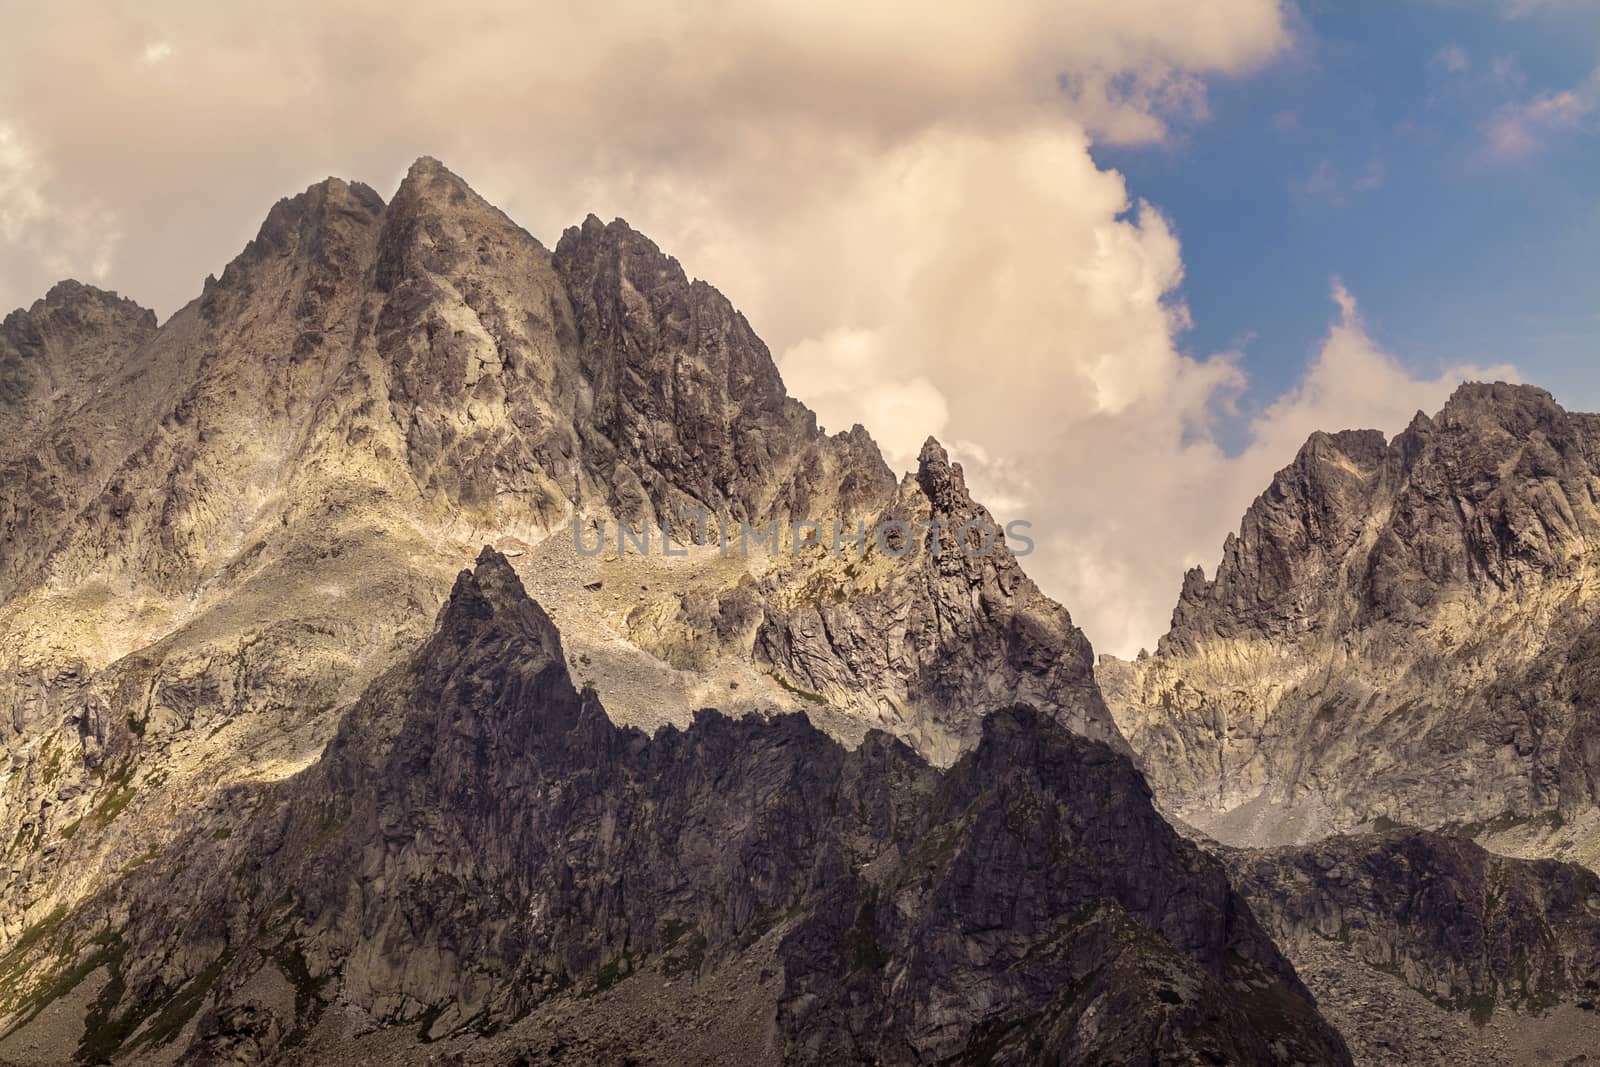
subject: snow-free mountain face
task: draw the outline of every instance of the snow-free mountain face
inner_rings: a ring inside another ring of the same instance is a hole
[[[416,163],[389,204],[367,186],[331,179],[273,207],[255,240],[195,300],[162,324],[130,301],[70,282],[6,320],[0,339],[0,766],[0,939],[76,901],[196,821],[235,784],[281,779],[313,761],[333,732],[339,710],[425,635],[454,575],[485,541],[503,548],[564,630],[575,677],[596,687],[617,721],[653,730],[711,704],[735,713],[802,709],[850,742],[881,727],[946,765],[977,740],[983,713],[1024,699],[1082,733],[1121,743],[1093,679],[1090,648],[1063,608],[1039,593],[1000,539],[986,556],[957,552],[955,530],[989,515],[967,495],[961,472],[931,440],[916,471],[897,481],[863,428],[828,436],[786,391],[765,346],[729,301],[623,223],[586,219],[549,251],[435,160]],[[858,549],[766,547],[723,551],[720,541],[804,519],[848,532],[894,520],[941,526],[937,545],[888,551],[869,535]],[[618,522],[655,534],[649,553],[616,549]]]
[[[1410,828],[1264,850],[1214,848],[1240,892],[1315,993],[1319,1005],[1345,1036],[1359,1062],[1377,1064],[1451,1064],[1474,1067],[1529,1063],[1582,1064],[1600,1043],[1600,878],[1587,868],[1549,860],[1514,859],[1489,852],[1462,837]]]
[[[1212,581],[1196,570],[1186,578],[1170,631],[1154,654],[1131,664],[1105,660],[1099,676],[1159,798],[1169,809],[1220,838],[1242,843],[1305,840],[1367,822],[1460,827],[1515,851],[1596,859],[1600,767],[1600,487],[1600,416],[1566,412],[1542,389],[1498,384],[1462,386],[1436,417],[1421,416],[1391,442],[1373,430],[1314,436],[1249,510]]]
[[[986,717],[977,746],[944,772],[880,731],[850,751],[796,715],[732,720],[713,710],[651,736],[612,724],[595,693],[574,687],[557,630],[502,556],[486,548],[474,569],[461,573],[427,643],[377,680],[346,715],[320,762],[281,783],[238,787],[228,802],[247,814],[228,836],[197,828],[67,916],[33,930],[4,961],[25,988],[54,991],[14,1005],[10,1048],[66,1030],[62,1058],[106,1055],[187,1062],[353,1062],[384,1049],[391,1062],[433,1062],[432,1041],[482,1062],[684,1062],[687,1054],[726,1064],[1141,1062],[1349,1063],[1344,1045],[1213,860],[1162,821],[1128,758],[1022,705]],[[609,1014],[628,995],[644,997],[661,1018],[632,1030]]]
[[[1593,802],[1589,599],[1597,427],[1535,391],[1476,386],[1390,444],[1370,433],[1317,437],[1252,511],[1215,581],[1191,574],[1170,635],[1153,658],[1101,667],[1130,745],[1100,693],[1087,640],[1025,574],[1004,534],[970,552],[995,524],[936,440],[899,479],[861,426],[830,435],[786,392],[765,346],[729,302],[623,223],[587,219],[548,250],[435,161],[422,159],[388,203],[366,186],[331,179],[276,205],[244,252],[166,323],[122,297],[66,282],[0,328],[0,1062],[508,1063],[1343,1063],[1467,1055],[1486,1003],[1496,1054],[1551,1048],[1544,1019],[1588,1036],[1600,887],[1579,867],[1501,859],[1449,835],[1359,836],[1269,854],[1185,840],[1161,815],[1175,812],[1222,835],[1259,808],[1290,814],[1279,836],[1308,836],[1381,818],[1435,825],[1489,817],[1525,851],[1576,849]],[[816,522],[823,545],[793,546],[797,520]]]

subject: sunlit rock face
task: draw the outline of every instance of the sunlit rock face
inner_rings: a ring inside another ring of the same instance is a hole
[[[1523,385],[1463,385],[1437,416],[1421,416],[1391,442],[1372,431],[1315,435],[1248,511],[1211,581],[1197,570],[1186,578],[1170,631],[1153,654],[1132,663],[1103,659],[1098,677],[1163,806],[1219,838],[1244,843],[1307,840],[1362,824],[1463,825],[1497,848],[1595,861],[1600,689],[1600,417],[1566,412],[1541,390]]]
[[[1252,509],[1213,581],[1190,574],[1170,633],[1154,656],[1099,667],[1065,608],[1041,594],[937,440],[897,479],[863,427],[829,434],[787,393],[765,346],[730,302],[624,223],[587,219],[548,250],[434,160],[419,160],[389,203],[366,186],[331,179],[276,205],[247,249],[165,324],[127,299],[68,282],[0,325],[0,1061],[230,1063],[1350,1063],[1344,1026],[1367,1062],[1429,1049],[1462,1064],[1469,1044],[1431,1040],[1487,1003],[1522,1022],[1587,1010],[1600,898],[1581,868],[1514,862],[1438,834],[1322,839],[1366,822],[1460,823],[1499,849],[1585,854],[1600,761],[1591,724],[1600,635],[1585,589],[1594,554],[1597,419],[1564,413],[1539,390],[1472,386],[1391,443],[1368,431],[1316,437]],[[1270,854],[1188,841],[1161,817],[1163,809],[1230,841],[1319,840]],[[1375,1011],[1389,997],[1443,1016]],[[796,521],[814,523],[819,543],[796,546]]]

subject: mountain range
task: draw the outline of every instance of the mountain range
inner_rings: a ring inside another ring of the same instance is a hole
[[[0,326],[0,1061],[66,1063],[1572,1063],[1600,1044],[1599,601],[1585,592],[1600,524],[1600,417],[1571,414],[1531,386],[1470,385],[1390,442],[1374,430],[1315,435],[1248,512],[1212,580],[1191,571],[1159,648],[1131,663],[1094,655],[1066,609],[1039,590],[937,440],[898,478],[862,426],[829,435],[786,390],[768,349],[729,301],[623,222],[587,218],[549,250],[435,160],[419,159],[388,203],[369,187],[332,178],[276,205],[246,249],[166,322],[119,295],[66,281]],[[815,523],[826,543],[801,541],[794,522]]]

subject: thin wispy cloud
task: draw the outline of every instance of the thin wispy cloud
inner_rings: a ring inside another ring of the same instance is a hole
[[[1508,103],[1497,110],[1487,122],[1485,150],[1491,159],[1504,161],[1526,158],[1544,149],[1555,137],[1581,129],[1600,109],[1600,68],[1596,68],[1582,84],[1573,88],[1541,93],[1529,99]]]
[[[1304,196],[1337,207],[1347,206],[1354,198],[1381,188],[1387,180],[1387,168],[1381,160],[1372,160],[1352,172],[1346,172],[1324,158],[1296,188]]]
[[[60,200],[53,194],[58,183],[50,165],[14,126],[0,120],[0,282],[4,282],[8,257],[59,276],[76,275],[103,282],[111,270],[113,257],[122,236],[119,217],[97,197],[77,202]]]
[[[1461,45],[1452,43],[1444,46],[1437,51],[1430,60],[1432,66],[1452,74],[1458,74],[1467,72],[1471,66],[1470,54]]]

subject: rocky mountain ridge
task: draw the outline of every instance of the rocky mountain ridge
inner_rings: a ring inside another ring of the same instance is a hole
[[[1593,566],[1600,423],[1525,387],[1469,386],[1392,442],[1370,431],[1315,436],[1252,508],[1212,582],[1193,572],[1157,654],[1093,669],[1088,642],[1006,548],[963,552],[964,525],[996,526],[936,440],[898,480],[862,427],[830,435],[785,390],[769,352],[730,302],[624,223],[588,218],[548,250],[436,161],[419,159],[389,203],[367,186],[331,179],[276,205],[244,252],[166,323],[119,296],[68,282],[0,325],[0,1061],[147,1062],[821,1063],[1244,1062],[1540,1062],[1593,1034],[1597,887],[1583,868],[1495,857],[1468,844],[1596,862]],[[724,553],[723,536],[817,520],[825,544]],[[656,531],[656,553],[579,549],[621,526]],[[1266,852],[1180,839],[1151,804],[1232,844],[1315,842]],[[838,554],[825,541],[832,523],[900,532]],[[1451,831],[1326,836],[1398,822]]]
[[[1221,839],[1243,844],[1304,840],[1363,825],[1462,826],[1516,853],[1563,854],[1596,863],[1597,697],[1600,602],[1592,593],[1600,557],[1600,416],[1567,413],[1544,391],[1526,385],[1463,385],[1436,417],[1421,415],[1390,443],[1373,430],[1314,436],[1249,510],[1212,580],[1192,571],[1157,653],[1130,664],[1103,659],[1098,676],[1163,805]]]

